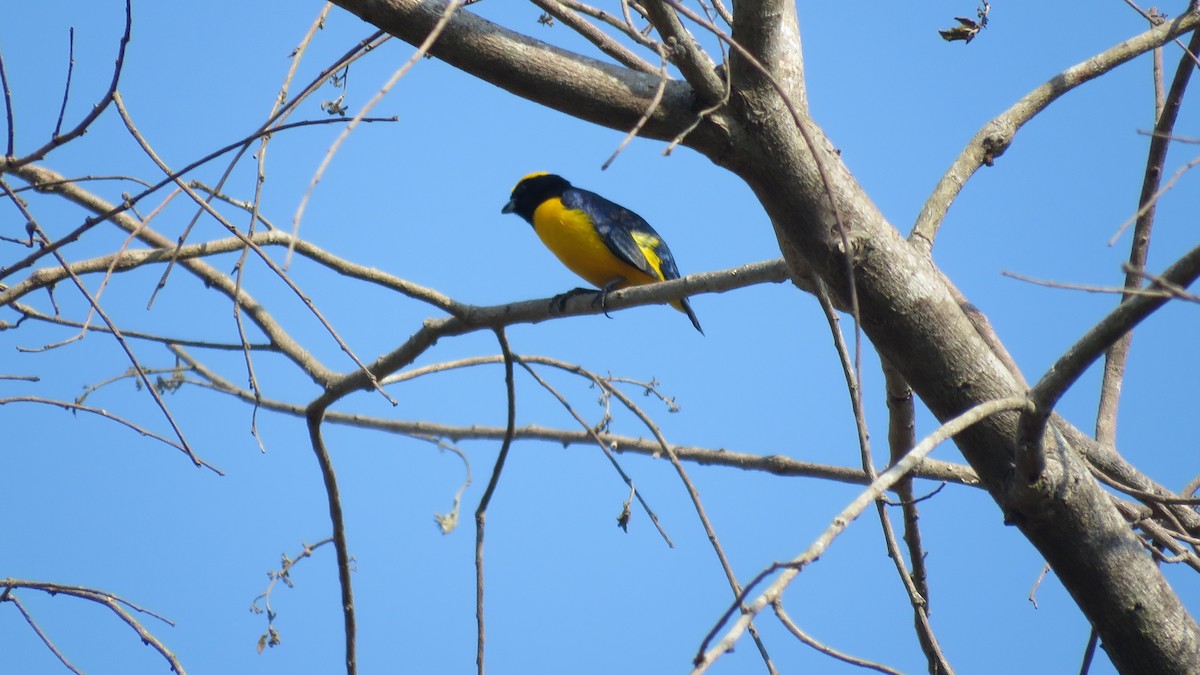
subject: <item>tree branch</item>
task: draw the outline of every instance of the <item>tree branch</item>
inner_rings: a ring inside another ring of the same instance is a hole
[[[188,260],[180,263],[204,282],[239,304],[271,342],[316,382],[320,383],[332,378],[334,373],[326,369],[318,360],[291,337],[252,296],[237,287],[227,275],[200,260]],[[57,172],[35,165],[25,165],[11,172],[39,189],[61,194],[70,201],[96,214],[106,214],[116,210],[112,204],[68,181]],[[142,224],[127,213],[116,213],[108,218],[111,222],[127,232],[134,233],[139,240],[155,248],[162,249],[174,248],[176,243]]]
[[[1123,335],[1168,301],[1169,297],[1139,295],[1124,302],[1098,323],[1065,352],[1030,391],[1029,397],[1033,407],[1021,416],[1019,452],[1015,461],[1020,479],[1031,483],[1040,480],[1046,465],[1046,459],[1042,446],[1043,433],[1054,407],[1061,396],[1090,365]],[[1165,281],[1186,288],[1200,276],[1200,245],[1179,259],[1161,275]]]
[[[943,176],[924,206],[908,238],[926,251],[932,248],[933,242],[949,208],[965,184],[981,166],[989,165],[1007,149],[1022,126],[1065,93],[1160,45],[1200,26],[1200,13],[1193,10],[1119,44],[1060,73],[1029,93],[1006,111],[981,128]]]
[[[1001,412],[1025,408],[1029,403],[1019,396],[980,404],[941,426],[911,449],[903,459],[878,476],[874,481],[834,518],[829,527],[800,555],[785,563],[779,563],[760,574],[756,581],[781,569],[783,573],[768,588],[749,604],[750,611],[743,614],[712,649],[707,648],[721,626],[733,614],[731,609],[702,643],[692,675],[703,673],[722,655],[732,650],[735,643],[755,615],[778,598],[797,575],[807,566],[820,558],[836,538],[876,500],[907,474],[910,469],[940,444],[990,416]],[[748,584],[745,593],[749,593],[755,584]]]
[[[632,128],[648,107],[660,82],[658,75],[623,68],[564,50],[498,25],[461,9],[449,22],[429,53],[453,66],[533,102],[600,125],[619,130]],[[339,6],[410,44],[420,44],[440,19],[443,4],[434,0],[333,0]],[[660,104],[644,126],[642,136],[664,140],[672,139],[693,120],[693,90],[686,82],[670,80]],[[692,138],[706,138],[708,142],[716,141],[713,125],[701,125]]]
[[[1194,32],[1189,44],[1177,67],[1169,93],[1160,102],[1157,95],[1161,90],[1161,49],[1155,49],[1156,121],[1150,140],[1138,209],[1124,286],[1127,291],[1121,301],[1129,300],[1130,294],[1143,286],[1142,270],[1146,267],[1152,228],[1156,212],[1156,202],[1171,139],[1184,94],[1196,65],[1192,55],[1200,50],[1200,31]],[[1133,333],[1126,333],[1107,350],[1097,415],[1096,438],[1100,443],[1115,444],[1118,406],[1122,382]]]

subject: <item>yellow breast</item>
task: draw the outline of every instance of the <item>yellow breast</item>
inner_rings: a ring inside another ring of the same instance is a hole
[[[551,250],[565,266],[598,288],[603,288],[619,279],[625,280],[613,286],[614,289],[658,281],[619,259],[601,238],[585,213],[581,211],[567,209],[557,197],[544,202],[534,211],[533,222],[535,231],[546,247]]]

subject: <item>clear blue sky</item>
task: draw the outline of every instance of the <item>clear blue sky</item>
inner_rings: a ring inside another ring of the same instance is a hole
[[[29,404],[3,406],[0,575],[101,588],[169,617],[176,627],[145,621],[193,673],[331,673],[341,669],[342,622],[331,546],[294,570],[295,589],[277,588],[273,601],[283,645],[256,655],[266,619],[247,610],[280,558],[329,535],[322,483],[300,418],[259,413],[265,456],[250,435],[251,409],[217,393],[186,387],[166,399],[192,444],[227,476],[198,471],[178,453],[99,418]],[[639,212],[669,240],[683,274],[722,269],[779,256],[769,222],[743,183],[685,148],[664,159],[661,142],[634,142],[606,172],[599,168],[623,137],[533,105],[432,60],[422,60],[375,111],[400,121],[360,128],[338,154],[307,209],[300,234],[339,255],[481,305],[551,296],[577,285],[520,219],[498,213],[516,179],[532,170],[552,170]],[[626,535],[613,525],[628,491],[595,447],[526,442],[516,445],[489,513],[487,560],[488,667],[492,674],[686,672],[700,640],[726,608],[731,596],[685,492],[668,463],[630,455],[622,460],[677,544],[668,550],[640,511]],[[1143,20],[1122,3],[995,4],[991,27],[969,46],[943,43],[935,31],[974,11],[972,1],[926,3],[801,3],[811,109],[883,212],[906,233],[940,174],[979,127],[1056,72],[1143,30]],[[971,181],[950,213],[933,255],[948,275],[986,314],[1031,380],[1113,305],[1114,297],[1036,287],[1001,276],[1002,269],[1065,282],[1117,285],[1128,242],[1106,243],[1136,205],[1152,108],[1148,57],[1066,96],[1022,131],[1006,155]],[[851,466],[859,463],[847,394],[825,322],[815,300],[787,285],[771,285],[691,300],[708,334],[702,338],[679,313],[657,306],[511,328],[513,350],[563,359],[604,374],[658,382],[683,408],[675,415],[639,396],[671,442]],[[465,673],[474,671],[473,511],[499,443],[463,440],[475,480],[464,496],[464,527],[443,537],[431,516],[449,509],[464,472],[460,459],[425,442],[329,425],[326,434],[340,478],[355,568],[361,672]],[[120,89],[132,114],[165,161],[177,168],[256,129],[269,110],[297,45],[321,3],[134,2],[134,32]],[[950,486],[922,505],[935,630],[958,672],[1074,672],[1089,628],[1052,575],[1040,586],[1037,609],[1026,599],[1043,562],[982,491]],[[906,598],[869,512],[790,587],[786,606],[803,628],[833,647],[910,672],[924,671]],[[69,27],[75,26],[75,83],[66,119],[78,120],[106,88],[123,18],[121,1],[17,3],[4,12],[0,42],[16,105],[18,155],[44,143],[60,106]],[[1135,339],[1118,434],[1122,453],[1168,487],[1179,489],[1198,471],[1195,438],[1184,434],[1200,373],[1190,341],[1200,327],[1195,306],[1173,306],[1150,319]],[[691,466],[687,467],[740,578],[802,551],[859,489],[848,486]],[[37,395],[65,400],[129,367],[115,343],[101,334],[47,353],[17,352],[70,337],[69,330],[29,324],[0,334],[4,374],[41,375],[41,383],[0,381],[0,396]],[[164,661],[107,611],[71,598],[20,594],[43,629],[79,668],[93,674],[167,672]],[[436,311],[298,262],[292,275],[365,361],[394,348]],[[231,310],[178,269],[150,312],[144,309],[160,268],[115,278],[103,300],[121,326],[186,337],[237,341]],[[396,409],[376,395],[356,394],[337,408],[392,419],[500,426],[504,418],[502,370],[489,367],[395,386]],[[268,150],[263,214],[285,228],[338,126],[279,133]],[[86,137],[52,154],[43,164],[69,176],[121,174],[160,178],[109,110]],[[345,372],[354,366],[269,271],[253,263],[247,286],[325,363]],[[1161,206],[1149,267],[1158,270],[1195,243],[1196,178],[1186,177]],[[10,604],[0,605],[0,673],[59,672],[60,667]],[[346,104],[355,112],[414,50],[394,40],[351,68]],[[373,30],[336,8],[302,63],[300,83]],[[857,672],[799,645],[767,615],[758,621],[781,672]],[[92,393],[88,403],[169,433],[147,396],[127,381]],[[492,1],[470,9],[542,39],[578,48],[567,29],[541,27],[531,5]],[[534,381],[518,374],[518,423],[571,429],[574,422]],[[318,391],[279,357],[258,356],[265,395],[304,405]],[[864,388],[877,458],[886,454],[886,411],[877,362],[867,353]],[[493,337],[478,335],[441,342],[419,364],[497,353]],[[1084,430],[1094,427],[1095,371],[1065,397],[1060,411]],[[52,235],[78,226],[82,213],[39,199],[34,212]],[[599,419],[595,390],[553,372],[548,376],[590,420]],[[743,642],[713,673],[763,672],[753,643]],[[238,385],[247,382],[240,354],[193,352]],[[114,250],[121,237],[102,228],[69,251],[78,259]],[[153,224],[176,237],[194,212],[180,200]],[[1192,608],[1200,605],[1196,575],[1172,569],[1170,579]],[[227,187],[239,199],[253,195],[253,162],[246,160]],[[158,344],[135,343],[142,364],[169,367],[172,357]],[[64,313],[81,318],[84,305],[65,283],[54,294]],[[18,237],[24,221],[5,204],[0,234]],[[1178,133],[1200,137],[1197,117],[1186,102]],[[629,415],[617,415],[614,432],[649,436]],[[88,185],[113,201],[132,185],[109,182]],[[337,95],[327,87],[295,119],[321,118],[318,102]],[[213,222],[201,221],[191,241],[224,236]],[[216,161],[190,177],[214,183],[225,165]],[[1191,145],[1172,152],[1168,173],[1193,157]],[[934,457],[962,461],[949,444]],[[1112,672],[1102,654],[1092,672]],[[935,428],[923,412],[918,435]]]

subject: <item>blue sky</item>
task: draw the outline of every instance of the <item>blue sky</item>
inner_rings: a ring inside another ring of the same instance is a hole
[[[175,628],[146,621],[192,673],[339,671],[342,632],[333,551],[328,546],[293,570],[296,589],[276,589],[273,601],[283,645],[258,655],[254,647],[267,622],[247,609],[280,559],[330,532],[321,480],[300,419],[264,412],[257,417],[266,455],[250,436],[251,409],[219,394],[187,386],[166,399],[194,447],[227,476],[198,471],[179,453],[99,418],[28,404],[6,406],[0,511],[8,515],[0,575],[102,588],[174,620]],[[742,182],[686,148],[664,158],[662,142],[636,141],[605,172],[599,169],[624,136],[527,103],[434,60],[422,60],[375,111],[400,120],[359,128],[336,157],[307,207],[300,234],[332,252],[480,305],[548,297],[577,285],[519,218],[498,213],[518,177],[535,170],[551,170],[638,211],[667,238],[683,273],[717,270],[779,256],[767,217]],[[728,588],[679,480],[667,462],[629,455],[621,458],[677,545],[669,550],[639,511],[626,535],[613,525],[628,491],[596,448],[530,441],[515,446],[489,513],[487,564],[488,669],[493,673],[686,672],[697,646],[730,601]],[[1122,3],[1075,3],[1051,16],[1035,3],[996,3],[990,28],[969,46],[943,43],[935,33],[974,5],[939,1],[912,6],[871,3],[801,3],[811,110],[883,212],[906,233],[936,181],[977,128],[1056,72],[1143,30],[1143,20]],[[1037,287],[1001,276],[1003,270],[1066,282],[1118,285],[1129,238],[1107,243],[1136,205],[1152,108],[1148,57],[1067,95],[1023,129],[996,167],[980,170],[951,209],[934,251],[935,262],[988,317],[1030,380],[1114,305],[1114,297]],[[696,333],[681,314],[659,306],[515,327],[508,332],[514,351],[577,363],[596,372],[658,382],[682,407],[676,415],[638,396],[671,442],[857,467],[859,460],[848,399],[825,321],[814,299],[784,284],[692,298],[707,337]],[[462,461],[424,441],[329,425],[325,431],[344,495],[359,615],[361,672],[471,672],[474,667],[473,533],[469,523],[444,537],[431,517],[448,509],[463,478]],[[121,90],[133,118],[166,162],[178,167],[255,130],[270,109],[295,48],[321,4],[138,2]],[[1027,600],[1042,560],[982,491],[950,486],[922,505],[935,630],[958,672],[1060,672],[1077,670],[1089,628],[1052,575],[1039,587],[1037,609]],[[785,595],[790,614],[813,636],[836,648],[913,673],[925,669],[905,596],[868,512]],[[123,19],[120,1],[22,3],[6,10],[0,42],[16,105],[18,155],[46,141],[61,102],[69,26],[75,26],[75,82],[66,119],[78,120],[106,88]],[[1186,339],[1200,328],[1196,307],[1177,305],[1153,316],[1136,335],[1119,426],[1120,451],[1161,483],[1178,490],[1197,473],[1196,440],[1184,434],[1200,369]],[[803,550],[859,490],[848,485],[688,466],[717,532],[741,579]],[[0,381],[1,396],[34,395],[71,400],[87,385],[118,375],[130,365],[113,341],[100,334],[43,354],[16,351],[68,338],[70,330],[28,324],[0,334],[4,374],[38,374],[40,383]],[[365,361],[392,349],[437,311],[297,261],[294,278]],[[166,672],[165,662],[105,610],[75,600],[25,592],[20,598],[62,651],[86,673]],[[149,312],[145,306],[160,268],[114,278],[103,302],[121,326],[185,337],[236,341],[231,308],[178,269]],[[376,394],[355,394],[337,409],[392,419],[501,426],[504,418],[503,370],[493,365],[392,387],[395,409]],[[285,228],[339,126],[278,133],[268,151],[263,213]],[[43,165],[65,174],[158,176],[110,109],[84,138],[51,154]],[[248,287],[323,362],[344,372],[354,367],[268,269],[253,263]],[[1149,267],[1158,270],[1195,244],[1196,180],[1188,175],[1161,205]],[[60,668],[11,605],[0,605],[0,672],[43,673]],[[413,51],[393,40],[351,68],[346,104],[355,112]],[[301,83],[372,30],[336,8],[301,64]],[[758,622],[781,672],[856,672],[795,642],[767,615]],[[94,392],[88,401],[165,434],[169,430],[147,396],[125,381]],[[566,28],[540,26],[533,6],[492,1],[470,9],[538,38],[583,49]],[[572,429],[575,423],[532,379],[518,372],[518,423]],[[304,405],[318,393],[314,385],[278,357],[255,360],[266,395]],[[877,361],[867,351],[864,390],[877,458],[885,455],[886,411]],[[1059,410],[1085,431],[1093,428],[1098,378],[1093,369],[1064,399]],[[494,337],[484,334],[442,341],[417,366],[498,352]],[[463,440],[475,480],[463,496],[468,514],[481,496],[499,443]],[[85,216],[53,200],[39,199],[33,211],[51,235],[75,228]],[[545,374],[589,420],[598,420],[597,393],[575,378]],[[762,672],[755,648],[743,641],[712,672]],[[194,352],[230,381],[247,381],[240,354]],[[121,237],[101,228],[69,250],[78,259],[112,251]],[[153,222],[176,237],[194,212],[180,199]],[[1196,575],[1172,568],[1168,577],[1192,608],[1200,602]],[[253,196],[253,162],[246,159],[228,184],[235,197]],[[142,364],[170,367],[173,358],[157,344],[135,343]],[[65,315],[81,317],[85,305],[62,283],[54,295]],[[6,237],[21,232],[20,215],[6,204],[0,224]],[[1195,155],[1195,146],[1176,146],[1167,164],[1168,175]],[[631,416],[617,414],[614,432],[648,437]],[[337,96],[326,87],[295,119],[320,119],[319,101]],[[1185,102],[1178,134],[1198,137],[1197,118]],[[131,185],[97,181],[90,187],[113,201]],[[215,161],[190,177],[213,183],[226,165]],[[223,237],[216,224],[202,219],[192,240]],[[962,461],[949,444],[933,456]],[[923,412],[917,435],[935,428]],[[1102,655],[1092,672],[1113,671]],[[27,299],[49,309],[44,293]]]

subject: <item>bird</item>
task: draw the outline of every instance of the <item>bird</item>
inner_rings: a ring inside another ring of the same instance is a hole
[[[599,289],[601,306],[610,291],[679,278],[679,273],[673,256],[665,241],[640,215],[593,192],[575,187],[561,176],[544,172],[536,172],[524,176],[513,188],[510,199],[500,211],[505,214],[515,213],[530,223],[543,244],[569,269]],[[703,336],[704,332],[686,297],[669,303],[676,309],[686,314],[695,327]],[[563,299],[578,292],[593,292],[587,289],[577,289],[559,297]]]

